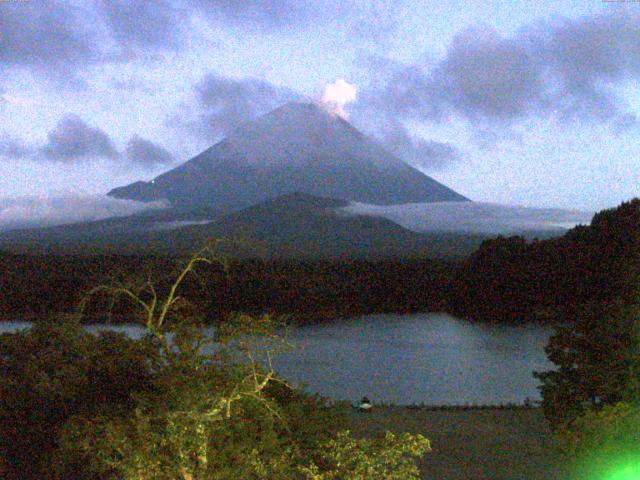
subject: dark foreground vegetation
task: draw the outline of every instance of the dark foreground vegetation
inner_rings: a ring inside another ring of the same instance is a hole
[[[598,214],[590,227],[578,227],[560,239],[528,243],[518,238],[492,240],[461,265],[423,261],[320,263],[213,262],[209,257],[196,257],[171,274],[177,262],[168,258],[116,257],[86,258],[3,256],[2,297],[4,315],[28,311],[37,318],[53,311],[77,312],[72,321],[37,322],[30,331],[0,335],[0,477],[10,479],[206,479],[268,478],[322,480],[378,478],[417,479],[416,461],[431,449],[428,441],[417,433],[433,428],[449,433],[436,434],[433,460],[421,462],[423,479],[439,471],[438,478],[559,478],[574,479],[638,478],[640,469],[640,199]],[[292,389],[264,361],[282,345],[271,315],[258,312],[355,314],[365,307],[391,311],[433,310],[435,305],[475,319],[490,321],[555,321],[556,331],[545,350],[555,369],[534,374],[541,381],[542,410],[554,439],[549,446],[546,430],[531,415],[539,409],[432,411],[407,408],[408,424],[384,414],[351,418],[336,405]],[[93,336],[82,329],[79,321],[112,318],[143,323],[149,335],[137,341],[112,332]],[[203,339],[199,325],[219,321],[215,339]],[[409,425],[411,434],[381,434],[380,428]],[[223,347],[207,354],[206,343],[214,340]],[[486,460],[468,461],[486,447]],[[110,281],[89,290],[105,277]],[[350,421],[355,434],[344,431]],[[504,417],[520,411],[521,418]],[[476,413],[475,420],[461,416]]]
[[[640,199],[635,199],[614,209],[605,210],[595,215],[590,226],[578,226],[559,238],[528,242],[520,237],[498,238],[484,242],[481,247],[462,263],[450,287],[449,304],[454,315],[497,323],[517,323],[527,321],[550,322],[570,322],[575,320],[584,306],[590,304],[604,305],[617,300],[630,304],[636,302],[640,272]]]
[[[422,258],[352,259],[330,260],[262,259],[258,258],[229,262],[226,273],[217,265],[198,268],[199,280],[185,284],[185,293],[205,305],[209,322],[216,322],[233,310],[255,313],[272,312],[295,315],[302,323],[316,320],[376,313],[405,313],[445,311],[470,320],[497,323],[560,323],[576,321],[585,305],[604,305],[617,300],[629,305],[635,302],[635,286],[640,275],[640,199],[597,213],[590,226],[577,226],[562,237],[552,239],[528,241],[521,237],[501,237],[483,242],[479,249],[464,261],[450,261]],[[0,252],[0,316],[4,318],[40,318],[53,312],[71,312],[87,288],[104,282],[121,281],[136,272],[162,285],[171,277],[167,275],[181,260],[172,257],[111,255],[107,256],[17,255]],[[113,319],[126,319],[127,311],[117,305],[113,312]]]
[[[534,245],[520,249],[521,261],[515,263],[524,265],[534,254],[551,253],[563,260],[574,278],[562,288],[574,289],[575,297],[559,297],[567,305],[563,308],[555,308],[549,312],[564,322],[558,325],[545,350],[555,369],[534,374],[541,382],[542,406],[547,421],[556,434],[556,448],[563,466],[562,479],[640,479],[640,317],[640,201],[636,199],[616,209],[602,212],[594,218],[591,227],[576,228],[565,237],[545,246]]]
[[[257,314],[269,312],[295,315],[301,323],[356,315],[389,312],[408,313],[446,310],[447,289],[456,266],[447,262],[424,259],[412,259],[377,261],[355,260],[333,261],[306,261],[290,260],[270,261],[254,259],[239,261],[230,261],[226,272],[218,265],[198,267],[198,279],[189,279],[184,286],[184,294],[205,308],[209,322],[214,323],[230,312],[241,311]],[[168,287],[171,276],[166,274],[180,265],[179,260],[166,257],[21,255],[0,254],[0,315],[6,319],[35,319],[45,317],[54,312],[73,312],[84,294],[95,284],[131,279],[131,272],[139,272],[143,278],[153,279],[162,289]],[[113,321],[127,321],[132,305],[121,301],[111,311]],[[104,317],[98,316],[87,320],[104,321]],[[97,309],[96,314],[103,314],[105,309]]]
[[[444,410],[410,409],[399,406],[375,407],[369,415],[350,411],[347,416],[350,428],[354,435],[365,438],[374,437],[384,431],[422,433],[429,436],[433,450],[419,461],[422,479],[455,480],[465,479],[500,480],[553,480],[560,479],[559,453],[555,447],[554,437],[540,409],[536,408],[484,409],[448,409]]]
[[[146,327],[147,335],[137,341],[109,331],[94,335],[83,329],[78,318],[36,322],[30,330],[0,335],[0,478],[11,480],[49,479],[62,480],[162,480],[249,479],[326,480],[378,478],[417,479],[419,473],[414,461],[430,451],[429,441],[421,435],[387,433],[371,438],[354,438],[346,428],[344,414],[320,398],[292,389],[271,367],[270,357],[285,345],[277,333],[278,322],[270,316],[231,315],[211,339],[202,335],[203,311],[180,294],[186,278],[197,278],[195,266],[217,262],[205,248],[183,267],[165,292],[144,278],[141,289],[136,282],[97,285],[80,301],[80,316],[94,296],[114,300],[122,296],[137,307],[133,318]]]

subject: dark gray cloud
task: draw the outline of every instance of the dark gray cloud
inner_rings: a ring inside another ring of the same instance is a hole
[[[229,133],[233,128],[246,121],[266,113],[284,103],[299,97],[295,93],[287,89],[277,87],[267,82],[253,78],[237,80],[209,73],[195,88],[198,104],[198,121],[190,126],[206,139],[214,139]]]
[[[294,0],[197,0],[194,5],[208,18],[217,22],[225,21],[238,25],[259,28],[271,28],[294,24],[302,24],[314,21],[322,21],[323,19],[319,8],[312,8],[311,3]]]
[[[91,127],[76,115],[70,114],[61,119],[52,132],[48,134],[48,142],[41,150],[46,157],[53,160],[66,161],[73,161],[85,157],[100,157],[112,159],[116,159],[119,155],[111,138],[103,131],[98,128]]]
[[[560,108],[564,114],[572,117],[585,116],[600,118],[618,117],[623,114],[624,107],[611,88],[621,81],[637,79],[640,72],[640,14],[625,12],[620,13],[582,18],[576,21],[564,20],[551,26],[551,34],[540,33],[534,37],[533,48],[540,56],[552,78],[554,108]]]
[[[100,7],[113,36],[125,48],[138,47],[173,47],[178,43],[179,29],[181,21],[180,10],[173,3],[163,0],[100,0]]]
[[[393,129],[385,134],[381,139],[383,144],[386,149],[408,163],[420,168],[428,170],[441,169],[449,166],[453,163],[459,161],[461,157],[459,151],[452,144],[428,140],[410,134],[407,128],[401,125],[396,125]]]
[[[54,79],[67,88],[74,89],[87,88],[79,76],[82,67],[92,63],[127,62],[141,58],[157,58],[160,50],[181,48],[188,24],[194,15],[200,15],[215,23],[217,28],[238,27],[261,30],[298,28],[339,20],[347,26],[352,23],[363,32],[367,29],[361,25],[360,13],[350,1],[328,0],[324,2],[307,2],[291,0],[94,0],[73,3],[60,0],[0,1],[0,67],[22,66]]]
[[[159,145],[135,135],[131,138],[126,147],[125,153],[128,160],[133,163],[139,164],[147,168],[151,168],[160,165],[170,165],[176,160],[169,151]]]
[[[138,165],[148,169],[161,165],[169,165],[175,162],[174,156],[165,148],[135,134],[127,143],[123,155],[118,151],[113,141],[107,133],[100,129],[89,125],[76,115],[68,114],[61,119],[53,130],[47,135],[48,139],[47,143],[36,150],[17,139],[9,137],[0,137],[0,156],[11,158],[17,158],[30,156],[34,159],[45,159],[66,162],[74,162],[85,159],[91,159],[99,157],[115,161],[128,160],[130,165]]]
[[[278,29],[286,33],[292,30],[299,30],[320,25],[332,24],[346,31],[353,39],[368,41],[384,41],[398,27],[397,13],[402,10],[400,0],[391,5],[384,2],[356,2],[350,0],[211,0],[196,0],[188,3],[189,8],[194,8],[213,24],[237,27],[250,30],[267,31]]]
[[[65,3],[54,0],[41,1],[33,0],[29,1],[0,1],[0,64],[42,67],[66,67],[90,60],[96,52],[85,28],[80,21],[77,10]]]
[[[174,48],[178,43],[181,23],[188,18],[192,9],[178,8],[170,0],[156,0],[152,2],[144,0],[96,0],[88,2],[73,3],[56,0],[37,0],[19,1],[0,1],[0,67],[26,67],[71,89],[87,87],[78,76],[81,68],[92,63],[129,61],[154,48]],[[116,41],[116,49],[108,45],[106,34]]]
[[[474,122],[503,124],[528,116],[552,114],[567,120],[611,120],[617,123],[629,124],[634,122],[622,101],[615,93],[615,87],[627,80],[636,79],[640,73],[640,15],[615,13],[572,20],[565,19],[523,30],[509,39],[489,29],[469,29],[455,36],[443,60],[431,65],[417,65],[400,68],[374,93],[369,94],[370,106],[397,116],[438,121],[457,115]]]
[[[537,108],[541,100],[542,74],[530,52],[516,41],[501,38],[496,32],[477,30],[469,30],[456,36],[445,59],[432,72],[428,83],[430,97],[438,99],[441,104],[447,104],[455,110],[470,118],[485,117],[500,119],[507,119],[519,116],[533,108]]]

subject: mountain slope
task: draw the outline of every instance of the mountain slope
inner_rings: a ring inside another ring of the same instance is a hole
[[[256,251],[233,252],[242,255],[261,253],[271,257],[319,258],[362,257],[368,258],[421,256],[444,258],[463,257],[477,248],[485,237],[444,233],[424,234],[413,232],[385,218],[365,215],[347,214],[339,210],[347,205],[347,201],[316,197],[294,192],[224,216],[212,222],[165,230],[157,228],[161,224],[143,223],[125,223],[121,220],[114,223],[105,221],[29,230],[7,232],[0,235],[0,249],[16,252],[52,251],[62,253],[94,254],[103,253],[136,254],[189,254],[213,238],[242,239],[263,247]]]
[[[234,238],[259,243],[263,254],[270,257],[317,258],[362,257],[366,258],[423,256],[444,258],[463,257],[477,248],[485,237],[479,236],[435,233],[425,234],[413,232],[387,219],[380,217],[346,214],[340,211],[349,202],[294,192],[227,215],[216,221],[202,225],[193,225],[162,233],[162,243],[175,251],[190,251],[213,238]]]
[[[241,126],[224,139],[187,162],[149,182],[139,182],[112,190],[109,195],[119,198],[148,201],[166,198],[175,206],[208,206],[229,212],[293,192],[302,192],[319,196],[384,205],[414,202],[463,201],[467,199],[401,161],[338,116],[334,116],[313,104],[289,103],[254,121]]]

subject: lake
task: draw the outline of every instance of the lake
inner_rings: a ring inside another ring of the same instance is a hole
[[[355,402],[365,395],[375,402],[402,404],[422,403],[429,404],[478,404],[521,403],[527,398],[538,400],[537,380],[532,377],[532,371],[552,368],[543,350],[552,332],[552,328],[536,326],[499,326],[475,324],[445,314],[431,313],[405,315],[387,314],[366,316],[324,324],[300,327],[292,332],[289,340],[296,346],[294,350],[280,355],[273,361],[276,371],[295,384],[306,384],[308,390],[335,399],[344,399]],[[143,332],[139,326],[88,326],[91,332],[106,328],[122,331],[136,338]],[[0,332],[29,327],[25,322],[0,322]]]

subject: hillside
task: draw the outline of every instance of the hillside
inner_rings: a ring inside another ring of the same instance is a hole
[[[534,321],[572,321],[581,308],[588,304],[607,304],[618,300],[628,304],[637,303],[640,293],[638,282],[640,275],[640,199],[634,199],[615,208],[601,211],[595,215],[589,226],[577,226],[558,238],[530,242],[519,236],[497,238],[485,241],[480,248],[464,261],[452,285],[451,312],[458,316],[497,323]]]
[[[200,224],[171,228],[180,217],[166,216],[164,221],[158,221],[160,212],[148,217],[138,216],[40,229],[20,230],[0,234],[0,248],[14,252],[52,252],[83,254],[185,254],[193,251],[212,238],[243,239],[261,243],[261,248],[268,256],[289,258],[390,257],[426,256],[432,258],[461,258],[471,253],[487,237],[449,233],[416,233],[382,217],[348,214],[338,210],[348,204],[343,200],[322,198],[300,193],[292,193],[221,217],[207,224],[206,217],[216,215],[212,210],[200,212]],[[235,252],[250,255],[258,252]]]

